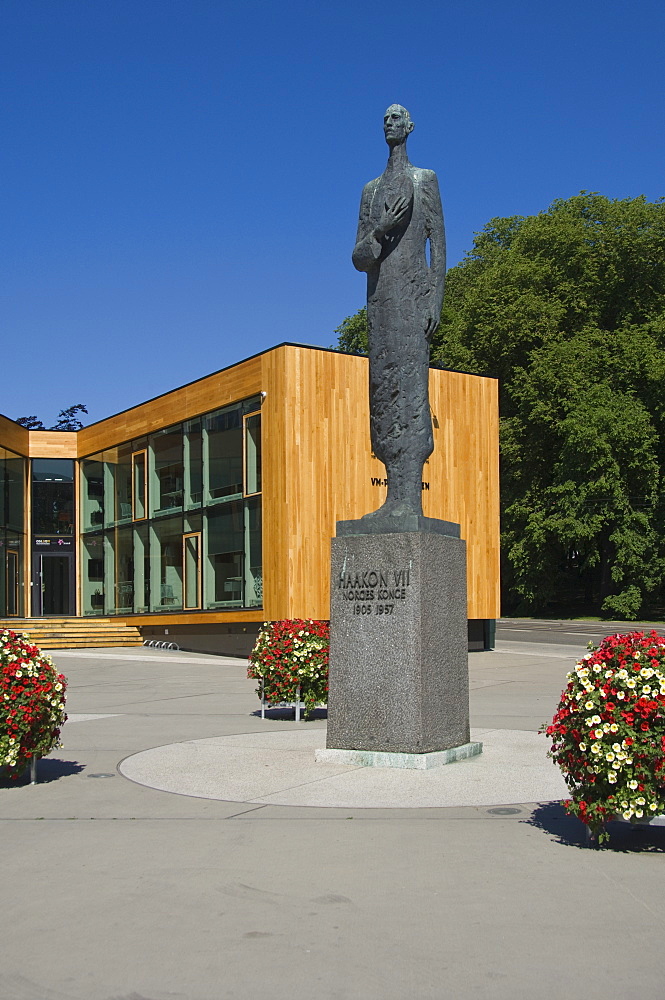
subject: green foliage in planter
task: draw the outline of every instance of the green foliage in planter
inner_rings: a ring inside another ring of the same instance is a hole
[[[305,715],[310,716],[315,706],[327,703],[329,646],[329,622],[317,620],[298,620],[274,621],[263,625],[249,659],[248,677],[262,682],[265,699],[271,703],[294,702],[299,686],[301,699],[305,704]],[[256,691],[261,697],[261,685]]]
[[[0,767],[4,767],[12,778],[18,777],[32,759],[42,757],[58,746],[61,727],[65,723],[66,677],[58,673],[51,659],[41,653],[37,646],[30,643],[27,636],[3,630],[0,634]]]

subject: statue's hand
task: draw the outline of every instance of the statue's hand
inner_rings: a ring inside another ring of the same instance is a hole
[[[385,203],[380,219],[373,232],[374,237],[379,241],[391,230],[404,220],[410,208],[410,199],[403,197],[399,197],[391,204]]]

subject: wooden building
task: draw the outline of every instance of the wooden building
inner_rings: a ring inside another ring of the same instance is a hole
[[[385,468],[370,450],[366,359],[323,349],[284,344],[75,432],[30,431],[0,416],[0,489],[4,498],[0,531],[5,563],[0,598],[0,615],[118,616],[139,626],[144,636],[168,637],[185,648],[244,653],[263,620],[329,617],[329,548],[337,520],[356,518],[378,507],[385,497]],[[469,633],[475,644],[487,644],[490,624],[499,614],[498,398],[495,379],[431,368],[430,392],[435,448],[423,471],[424,514],[460,523],[467,544]]]

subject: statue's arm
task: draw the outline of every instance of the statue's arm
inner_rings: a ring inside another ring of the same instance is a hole
[[[425,213],[425,228],[426,236],[430,242],[430,276],[434,308],[437,318],[440,314],[443,302],[446,265],[446,248],[444,222],[438,182],[436,175],[433,171],[428,171],[423,187],[423,202]]]
[[[382,251],[382,245],[375,235],[370,222],[370,212],[375,183],[371,182],[365,186],[362,192],[356,241],[352,256],[353,263],[358,271],[369,271],[376,263]]]

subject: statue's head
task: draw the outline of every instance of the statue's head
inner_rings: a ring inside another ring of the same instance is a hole
[[[405,142],[408,136],[414,128],[414,124],[407,109],[402,106],[397,104],[392,104],[386,111],[384,115],[384,133],[387,143],[391,146],[398,145]]]

